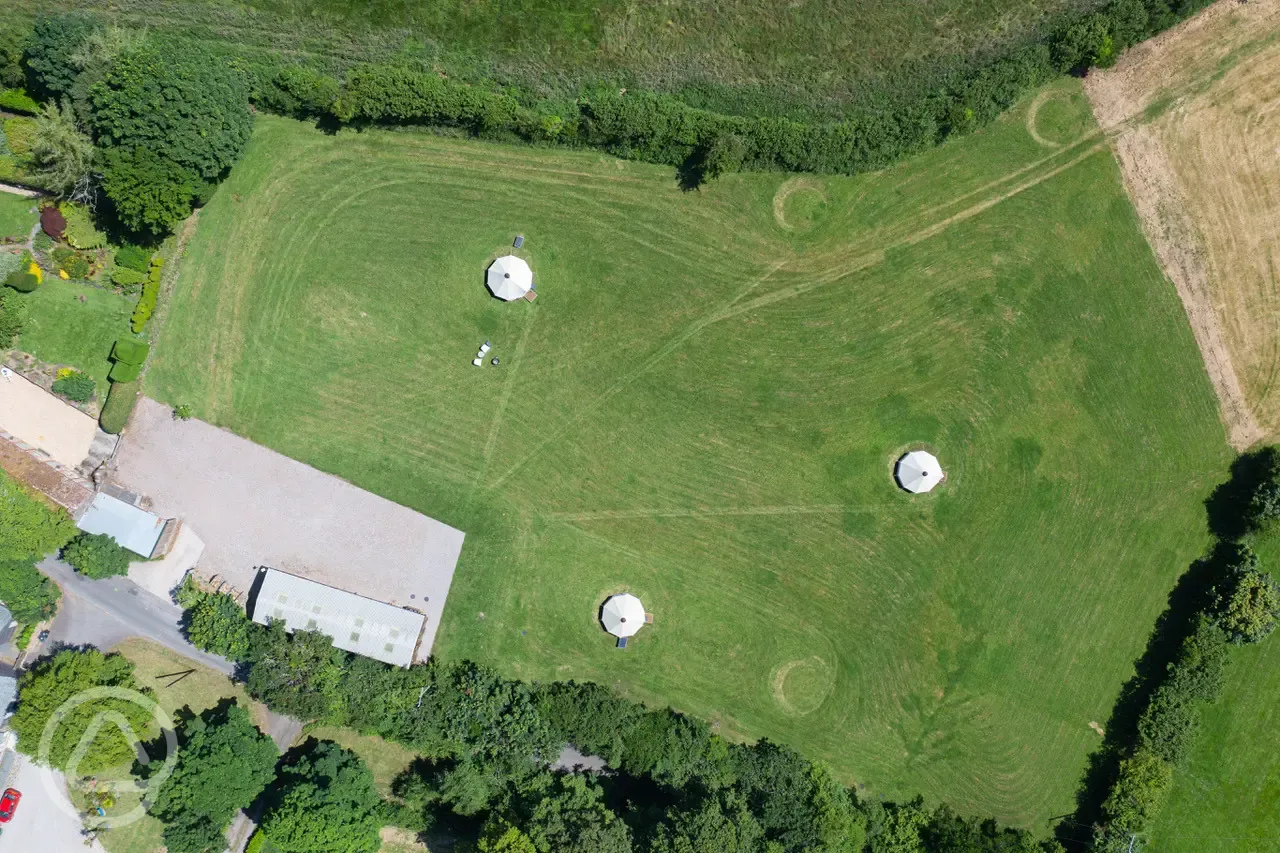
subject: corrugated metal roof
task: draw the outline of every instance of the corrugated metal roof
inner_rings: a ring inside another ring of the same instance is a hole
[[[164,528],[164,520],[153,514],[99,491],[90,506],[76,523],[79,529],[90,534],[107,534],[123,547],[147,559],[151,556]]]
[[[255,597],[253,621],[266,625],[270,619],[283,620],[290,631],[301,630],[319,631],[331,637],[336,647],[398,666],[410,666],[424,622],[424,615],[269,568]]]

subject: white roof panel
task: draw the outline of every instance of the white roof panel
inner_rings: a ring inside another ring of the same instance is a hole
[[[371,599],[277,570],[268,568],[254,600],[253,621],[265,625],[272,619],[283,620],[289,631],[302,630],[318,631],[331,637],[335,647],[391,664],[406,667],[411,664],[426,619],[422,614]]]
[[[99,492],[90,506],[77,522],[78,529],[91,534],[107,534],[121,546],[145,558],[150,558],[164,529],[165,521],[154,514],[103,493]]]

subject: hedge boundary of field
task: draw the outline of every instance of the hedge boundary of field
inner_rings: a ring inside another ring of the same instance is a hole
[[[620,157],[680,167],[691,185],[724,172],[772,170],[852,174],[877,169],[987,124],[1027,93],[1062,75],[1112,65],[1124,50],[1181,22],[1208,5],[1209,0],[1115,0],[1092,12],[1069,15],[1042,40],[1019,47],[987,62],[945,73],[936,86],[922,92],[909,79],[867,95],[866,102],[849,108],[843,121],[810,123],[769,116],[732,115],[691,107],[675,95],[611,88],[582,93],[576,100],[534,98],[518,90],[469,85],[435,72],[397,64],[365,64],[350,68],[342,79],[326,71],[287,60],[235,54],[235,62],[248,76],[253,100],[260,109],[334,125],[418,125],[452,129],[484,138],[596,148]]]

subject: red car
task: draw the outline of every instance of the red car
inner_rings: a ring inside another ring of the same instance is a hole
[[[7,823],[12,819],[22,795],[18,790],[9,787],[0,798],[0,823]]]

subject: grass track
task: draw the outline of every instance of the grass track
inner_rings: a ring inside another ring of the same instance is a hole
[[[1157,268],[1073,80],[1060,83],[1035,126],[1041,139],[1076,141],[1047,148],[1028,134],[1026,104],[983,133],[874,176],[786,183],[777,175],[734,175],[699,193],[679,193],[669,171],[588,154],[469,143],[404,132],[323,135],[293,121],[262,119],[248,154],[200,217],[148,377],[149,393],[466,530],[469,536],[436,648],[444,657],[474,657],[526,678],[589,678],[711,718],[730,736],[770,736],[825,760],[873,795],[925,795],[1033,828],[1068,810],[1088,750],[1174,580],[1206,542],[1201,501],[1228,460],[1215,403],[1179,303]],[[497,304],[481,288],[483,265],[521,232],[541,293],[537,303]],[[631,588],[658,617],[625,654],[614,650],[593,621],[602,596]],[[912,499],[891,486],[891,461],[913,441],[936,447],[949,474],[941,493]],[[504,366],[473,369],[469,358],[487,337]]]

